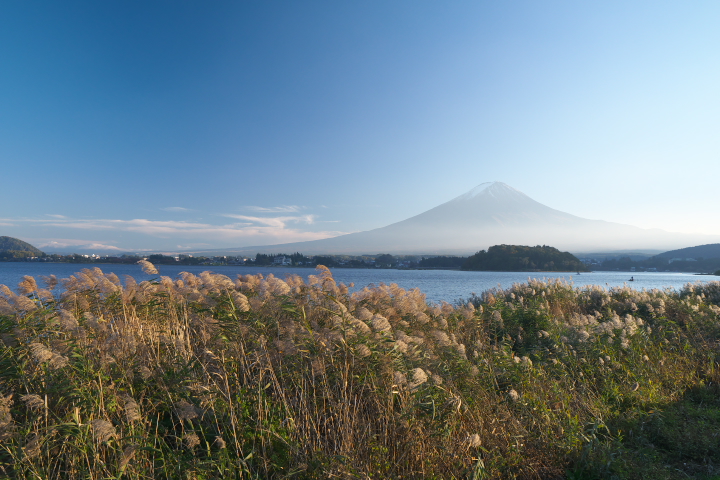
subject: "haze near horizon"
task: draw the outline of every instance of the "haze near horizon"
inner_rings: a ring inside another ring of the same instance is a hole
[[[720,173],[720,94],[719,7],[716,3],[606,2],[601,4],[454,2],[283,3],[103,2],[7,2],[0,5],[0,38],[4,71],[0,79],[2,176],[0,234],[20,238],[44,249],[108,252],[198,250],[288,243],[326,238],[388,226],[428,211],[484,182],[500,180],[547,207],[579,217],[690,234],[720,235],[715,180]]]

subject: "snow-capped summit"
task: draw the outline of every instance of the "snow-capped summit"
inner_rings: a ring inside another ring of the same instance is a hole
[[[506,184],[501,182],[485,182],[475,187],[469,191],[450,201],[455,201],[468,200],[482,195],[497,196],[501,196],[515,193],[513,194],[525,195]]]
[[[523,193],[501,182],[486,182],[443,204],[405,220],[377,229],[320,240],[260,247],[247,247],[238,251],[253,252],[297,251],[307,254],[371,254],[380,252],[403,254],[470,254],[497,244],[546,245],[575,252],[608,251],[627,249],[663,250],[701,243],[712,243],[716,238],[699,240],[698,236],[643,229],[632,226],[578,217],[546,206],[532,199]]]

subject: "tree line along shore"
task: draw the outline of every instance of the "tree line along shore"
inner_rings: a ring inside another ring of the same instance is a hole
[[[94,266],[65,279],[25,277],[16,288],[0,287],[0,471],[6,478],[485,478],[652,478],[656,479],[713,478],[720,473],[720,368],[720,282],[687,286],[679,291],[638,291],[628,288],[574,287],[562,282],[533,281],[490,291],[455,304],[429,304],[421,292],[385,284],[351,293],[323,266],[310,278],[243,275],[232,278],[209,272],[162,278],[150,262],[141,263],[153,279],[141,282],[121,279]]]
[[[194,265],[218,266],[223,265],[303,267],[323,265],[333,268],[445,269],[496,271],[562,271],[566,272],[595,270],[599,271],[656,272],[693,272],[719,275],[720,269],[720,250],[719,245],[708,245],[684,250],[698,249],[711,257],[677,258],[663,254],[651,257],[607,256],[600,260],[590,257],[580,259],[567,252],[562,252],[553,247],[543,246],[496,245],[468,257],[443,255],[392,255],[388,254],[362,255],[321,255],[307,256],[299,252],[270,254],[257,253],[254,257],[227,255],[208,256],[185,254],[167,255],[158,253],[146,255],[129,254],[113,255],[79,254],[47,254],[27,243],[11,237],[0,237],[0,261],[23,261],[91,264],[133,264],[141,260],[147,260],[155,264]]]

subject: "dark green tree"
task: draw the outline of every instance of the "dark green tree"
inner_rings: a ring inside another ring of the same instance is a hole
[[[397,261],[395,257],[389,254],[379,254],[375,259],[375,265],[382,267],[392,267]]]

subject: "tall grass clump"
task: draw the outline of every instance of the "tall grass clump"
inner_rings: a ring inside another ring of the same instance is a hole
[[[185,478],[709,478],[720,473],[720,404],[717,361],[720,336],[720,282],[687,286],[681,291],[637,291],[627,288],[576,288],[561,282],[528,281],[505,290],[496,289],[456,304],[428,304],[422,292],[385,284],[351,293],[322,266],[311,278],[241,275],[234,279],[208,272],[141,282],[88,268],[66,279],[44,278],[43,286],[26,276],[15,291],[0,285],[0,476],[11,478]],[[158,275],[151,263],[142,269]]]

